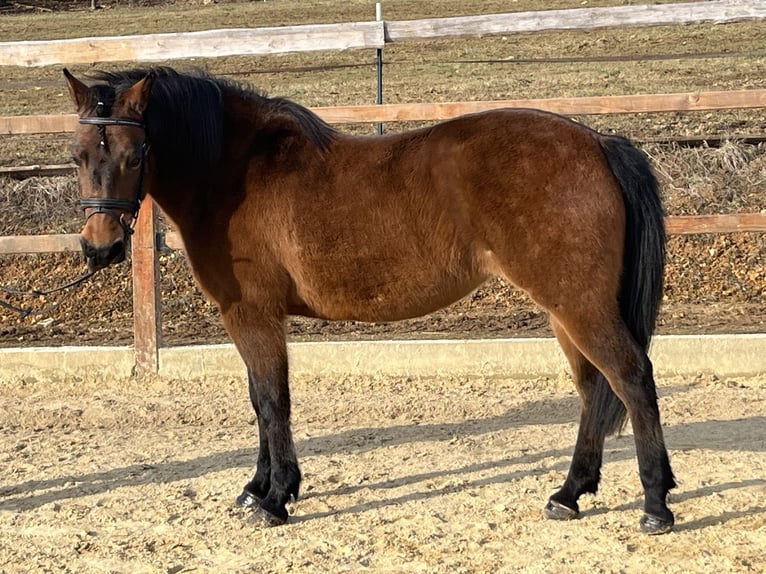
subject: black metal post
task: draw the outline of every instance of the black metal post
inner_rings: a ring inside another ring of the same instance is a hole
[[[383,103],[383,69],[382,48],[377,48],[377,104],[380,105]],[[379,1],[376,5],[376,21],[382,21],[382,5]],[[383,133],[383,124],[379,121],[377,124],[377,134],[380,135]]]

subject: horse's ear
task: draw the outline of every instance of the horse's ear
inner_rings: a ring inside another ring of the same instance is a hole
[[[139,116],[143,116],[144,112],[148,106],[155,77],[154,73],[150,72],[144,77],[127,90],[121,94],[120,98],[123,105],[136,112]]]
[[[70,96],[78,113],[82,113],[86,111],[91,100],[91,89],[86,85],[71,74],[65,67],[63,72],[66,79]]]

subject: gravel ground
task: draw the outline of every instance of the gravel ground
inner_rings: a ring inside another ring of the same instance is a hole
[[[287,526],[264,530],[248,522],[248,515],[231,507],[234,498],[251,475],[257,435],[243,380],[161,381],[71,380],[63,383],[2,381],[0,455],[5,470],[0,483],[0,572],[157,572],[516,572],[763,572],[766,541],[766,378],[722,380],[707,376],[689,379],[671,378],[658,381],[665,433],[679,487],[672,493],[671,505],[677,515],[677,529],[667,536],[647,537],[637,531],[642,502],[630,426],[622,437],[608,439],[601,491],[582,500],[582,519],[569,523],[547,522],[540,513],[546,498],[563,482],[576,433],[578,401],[567,378],[522,381],[501,379],[301,379],[293,381],[295,439],[304,476],[302,496],[293,506]]]

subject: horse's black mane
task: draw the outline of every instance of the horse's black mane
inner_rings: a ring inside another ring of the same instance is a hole
[[[290,123],[320,150],[325,151],[337,132],[312,112],[296,103],[284,98],[269,98],[250,87],[227,79],[214,77],[202,71],[182,73],[168,67],[152,67],[113,72],[96,72],[89,75],[96,83],[100,98],[106,108],[99,115],[108,115],[117,95],[151,73],[155,77],[150,101],[145,114],[148,139],[163,163],[178,166],[191,166],[201,169],[216,163],[222,154],[224,113],[223,106],[223,93],[233,93],[257,103],[267,115],[292,119]]]

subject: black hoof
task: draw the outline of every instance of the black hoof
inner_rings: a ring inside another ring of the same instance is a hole
[[[560,503],[553,500],[549,500],[545,507],[544,512],[545,518],[552,520],[557,520],[561,521],[566,520],[572,520],[578,518],[579,514],[578,510],[570,508]]]
[[[250,508],[257,507],[262,500],[254,494],[244,489],[241,494],[236,498],[235,504],[242,508]]]
[[[645,514],[640,521],[640,528],[643,533],[650,535],[658,535],[668,533],[673,529],[674,521],[672,518],[668,520],[649,514]]]
[[[285,517],[282,517],[275,515],[261,507],[258,507],[254,509],[251,520],[253,522],[257,525],[267,527],[271,527],[280,526],[286,523],[287,519],[287,513],[285,513]]]

